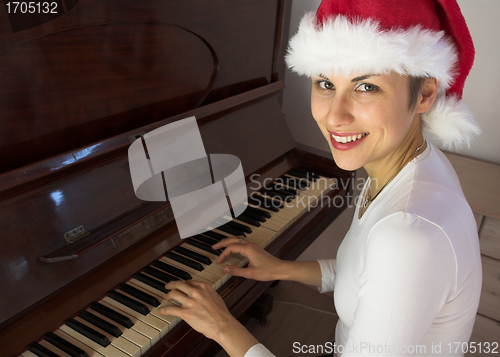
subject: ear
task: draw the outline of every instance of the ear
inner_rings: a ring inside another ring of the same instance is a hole
[[[416,109],[416,113],[423,113],[430,109],[434,103],[437,95],[438,87],[438,83],[437,79],[433,78],[427,78],[424,82],[421,90],[417,100]]]

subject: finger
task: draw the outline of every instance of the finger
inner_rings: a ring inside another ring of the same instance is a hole
[[[182,320],[183,316],[183,309],[180,307],[173,305],[167,305],[169,306],[159,307],[159,313],[165,315],[180,317]]]
[[[189,302],[189,297],[185,294],[181,292],[178,290],[172,290],[165,296],[165,300],[169,301],[169,302],[173,300],[177,303],[179,303],[183,306],[188,306]]]
[[[251,278],[250,275],[250,268],[241,268],[237,266],[228,265],[222,270],[225,272],[234,276],[237,276],[247,278]]]
[[[233,244],[228,246],[227,246],[225,250],[221,253],[217,261],[218,265],[219,264],[223,263],[228,255],[232,253],[237,253],[241,254],[246,257],[248,257],[249,247],[249,245],[245,244]]]
[[[170,290],[178,290],[182,292],[186,295],[190,296],[192,291],[192,287],[193,285],[188,284],[186,280],[186,282],[178,280],[173,280],[164,285],[166,286],[165,287]]]
[[[240,239],[245,237],[240,236],[236,236],[238,237],[232,237],[226,238],[215,244],[212,247],[214,250],[226,247],[231,244],[237,244]]]
[[[211,288],[208,290],[214,290],[214,289],[213,285],[207,282],[198,281],[196,280],[188,280],[185,282],[193,287],[193,291],[195,289],[203,288],[203,289],[207,288]]]

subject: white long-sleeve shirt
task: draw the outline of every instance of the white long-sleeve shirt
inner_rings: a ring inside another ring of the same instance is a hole
[[[472,331],[481,291],[482,274],[477,227],[471,210],[465,199],[457,177],[450,163],[440,151],[429,143],[425,151],[407,164],[371,204],[360,220],[356,210],[351,226],[338,251],[336,260],[320,260],[322,275],[321,292],[334,291],[334,302],[339,318],[336,329],[335,350],[338,356],[462,356],[461,343],[468,342]],[[244,357],[257,356],[261,357],[274,356],[259,343],[251,348]]]

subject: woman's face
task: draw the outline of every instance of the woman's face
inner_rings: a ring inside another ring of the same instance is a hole
[[[347,170],[355,170],[368,164],[372,164],[393,158],[416,131],[411,128],[420,130],[420,122],[415,114],[415,110],[409,110],[409,78],[392,72],[389,74],[380,75],[372,74],[360,74],[347,77],[330,75],[313,77],[311,103],[313,116],[329,144],[335,161],[340,168]]]

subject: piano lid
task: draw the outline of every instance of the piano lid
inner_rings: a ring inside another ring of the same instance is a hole
[[[277,1],[206,2],[198,0],[183,1],[181,8],[176,1],[151,0],[146,2],[89,0],[80,2],[64,15],[42,25],[14,33],[6,21],[0,26],[0,103],[2,110],[0,124],[1,161],[0,172],[4,172],[129,131],[199,106],[202,102],[206,104],[270,83],[274,72],[273,48],[276,40]]]

